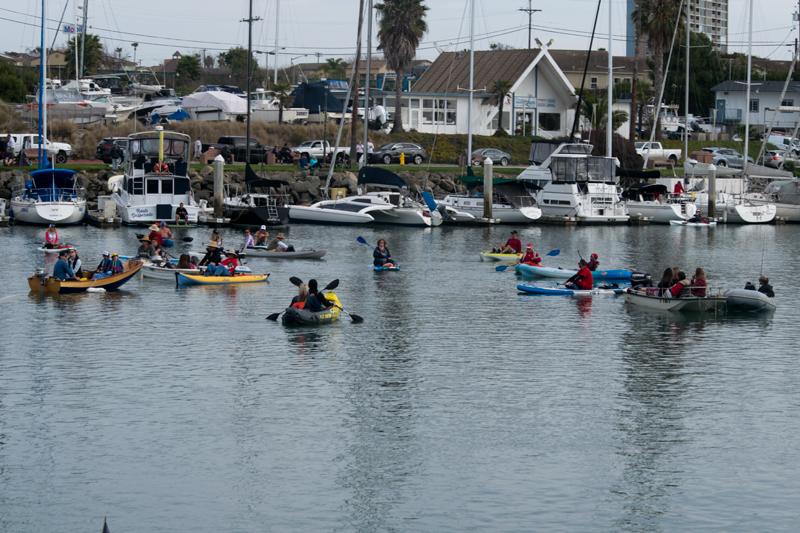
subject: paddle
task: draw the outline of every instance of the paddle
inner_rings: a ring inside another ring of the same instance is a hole
[[[544,255],[554,257],[559,255],[560,253],[560,249],[553,249],[546,254]],[[502,272],[507,270],[511,265],[499,265],[494,269],[498,272]]]
[[[351,321],[355,324],[362,323],[364,322],[364,318],[359,315],[346,311],[342,306],[334,306],[338,308],[344,313],[351,318]]]
[[[323,288],[323,291],[328,290],[332,290],[339,286],[339,279],[335,279]],[[304,283],[300,278],[293,276],[288,279],[292,284],[298,287]],[[267,320],[277,321],[278,317],[285,311],[274,313],[266,317]],[[359,322],[363,322],[363,318],[357,317],[361,320],[357,320],[351,315],[350,315],[354,323]],[[341,309],[346,313],[348,312]]]
[[[356,241],[360,244],[368,246],[372,246],[361,236],[356,237]]]

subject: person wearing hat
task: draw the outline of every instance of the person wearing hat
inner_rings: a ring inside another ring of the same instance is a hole
[[[101,278],[111,274],[112,267],[112,263],[109,251],[104,251],[102,259],[95,270],[94,279],[100,279],[98,275],[102,274]]]
[[[525,253],[520,262],[521,263],[536,266],[540,265],[542,260],[538,253],[534,251],[533,244],[529,242],[526,247]]]
[[[276,236],[270,243],[267,248],[267,250],[272,250],[280,252],[294,251],[294,247],[285,242],[285,235],[280,231]]]
[[[153,255],[153,247],[150,238],[146,236],[140,238],[141,243],[137,251],[137,255],[139,258],[148,259]]]
[[[587,264],[588,268],[592,271],[596,271],[599,265],[599,257],[597,253],[593,253],[590,255],[590,259]]]
[[[69,252],[66,250],[61,250],[58,255],[58,259],[54,266],[53,273],[53,277],[62,281],[71,280],[78,280],[69,264],[68,259]]]
[[[763,275],[759,277],[759,285],[758,292],[760,292],[771,298],[775,297],[775,294],[773,288],[769,283],[769,278]]]
[[[162,237],[159,225],[157,223],[153,223],[149,228],[149,233],[147,237],[151,243],[161,245],[163,244],[163,237]]]
[[[124,265],[122,261],[121,261],[117,252],[113,252],[111,255],[111,270],[112,274],[116,274],[120,273],[124,271]]]
[[[238,257],[238,253],[235,251],[225,251],[226,258],[219,262],[219,265],[224,267],[228,269],[230,275],[234,275],[236,269],[239,265]]]
[[[255,235],[255,241],[254,246],[265,246],[268,244],[269,232],[266,231],[266,225],[261,225],[259,229]]]
[[[499,252],[511,254],[512,253],[522,253],[522,244],[519,238],[516,230],[512,230],[509,238],[504,245],[500,248]]]
[[[215,241],[213,241],[208,244],[206,249],[206,253],[200,262],[198,266],[204,266],[212,263],[216,264],[220,262],[222,258],[219,244]]]
[[[48,228],[45,233],[45,241],[44,248],[56,248],[59,244],[59,240],[58,233],[54,224],[50,224]]]

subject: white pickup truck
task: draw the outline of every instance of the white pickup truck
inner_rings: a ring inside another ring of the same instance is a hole
[[[13,133],[9,134],[0,134],[0,138],[5,138],[9,135],[14,141],[14,155],[17,156],[22,149],[29,150],[38,150],[39,146],[39,135],[32,133]],[[61,164],[65,163],[72,154],[72,145],[60,142],[55,142],[45,139],[49,159],[55,157],[57,163]]]
[[[297,152],[309,158],[312,157],[320,161],[331,161],[332,152],[336,154],[337,162],[341,163],[349,160],[350,147],[338,147],[332,148],[328,142],[329,141],[317,140],[306,141],[295,147],[290,148],[293,152]]]
[[[635,142],[635,151],[642,157],[651,161],[667,161],[674,165],[681,159],[682,151],[679,149],[665,149],[660,142]]]

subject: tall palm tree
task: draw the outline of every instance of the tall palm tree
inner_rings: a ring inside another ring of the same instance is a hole
[[[505,99],[507,94],[511,91],[512,83],[507,80],[496,80],[491,87],[491,91],[499,107],[498,120],[498,128],[495,135],[503,135],[506,133],[503,127],[503,116]]]
[[[655,93],[659,94],[665,73],[664,64],[664,58],[671,41],[675,23],[678,13],[679,3],[672,0],[638,0],[637,6],[631,14],[634,25],[646,37],[653,61],[653,86]],[[660,122],[656,116],[656,138],[660,138]],[[683,17],[678,22],[683,25]]]
[[[384,2],[374,5],[380,16],[378,35],[379,49],[383,51],[388,67],[396,72],[394,121],[393,132],[401,132],[403,128],[401,110],[401,95],[403,83],[403,75],[409,68],[414,58],[421,39],[428,29],[425,18],[428,7],[420,0],[384,0]]]
[[[345,77],[346,73],[346,64],[342,58],[327,58],[326,63],[322,66],[322,70],[330,77],[336,79],[341,79]]]

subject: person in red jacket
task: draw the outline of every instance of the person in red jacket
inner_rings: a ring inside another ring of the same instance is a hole
[[[524,255],[520,262],[524,264],[532,265],[537,266],[541,264],[542,260],[538,253],[534,251],[532,243],[527,243],[526,250]]]
[[[699,297],[705,297],[707,290],[707,284],[706,275],[703,268],[697,267],[695,274],[691,281],[691,295]]]
[[[680,298],[681,296],[685,296],[689,294],[690,288],[689,290],[690,281],[686,279],[686,275],[683,271],[679,271],[677,276],[677,280],[670,289],[671,296],[674,298]]]
[[[593,278],[592,273],[588,266],[587,262],[582,258],[579,262],[579,269],[577,273],[565,282],[564,286],[571,289],[580,290],[591,290],[593,287]]]
[[[226,267],[229,271],[231,276],[235,274],[235,270],[239,265],[238,258],[238,254],[234,251],[226,252],[226,259],[220,261],[219,265]]]
[[[506,242],[500,249],[500,253],[522,253],[522,244],[519,238],[516,229],[511,232],[510,238]]]
[[[589,261],[587,264],[588,267],[592,272],[596,271],[599,265],[599,257],[597,253],[592,253]]]

